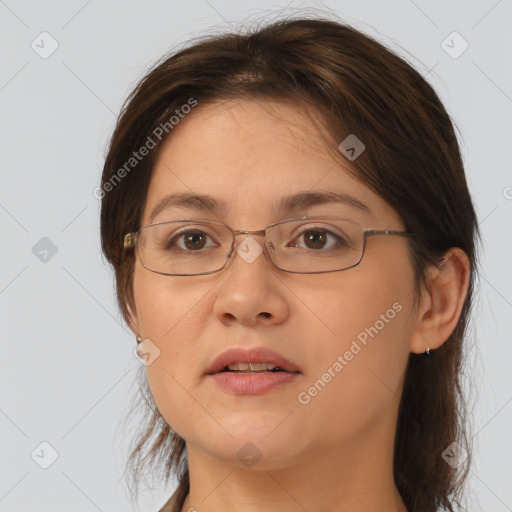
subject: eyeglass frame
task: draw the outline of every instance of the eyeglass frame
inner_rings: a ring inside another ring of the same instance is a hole
[[[165,221],[154,223],[143,226],[137,231],[128,233],[124,236],[123,247],[125,251],[131,247],[135,247],[138,253],[142,266],[147,270],[165,276],[190,276],[205,275],[219,272],[225,268],[234,252],[235,237],[242,234],[260,236],[264,236],[266,240],[267,230],[277,225],[294,221],[314,219],[332,219],[345,220],[359,226],[363,229],[363,244],[360,259],[354,264],[345,268],[333,270],[306,272],[292,271],[283,269],[277,266],[273,260],[266,243],[264,243],[264,249],[273,265],[278,269],[284,272],[303,274],[312,274],[338,272],[354,268],[360,264],[364,256],[368,237],[385,235],[411,237],[419,236],[419,233],[397,230],[390,230],[364,229],[362,225],[355,221],[344,217],[343,216],[305,216],[297,218],[285,219],[271,224],[261,230],[244,230],[234,229],[220,221],[214,221],[206,219],[181,219]],[[153,226],[174,223],[176,222],[193,222],[215,224],[219,224],[224,226],[232,233],[232,243],[223,266],[216,270],[206,272],[190,274],[173,274],[156,271],[145,266],[140,255],[138,243],[141,231],[146,228]]]

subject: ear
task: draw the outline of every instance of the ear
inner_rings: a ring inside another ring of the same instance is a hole
[[[451,248],[444,255],[440,264],[431,268],[426,289],[422,290],[419,306],[416,313],[410,345],[410,350],[415,353],[424,353],[428,348],[433,349],[439,348],[447,340],[454,330],[458,322],[468,289],[470,274],[470,264],[465,252],[459,248]]]

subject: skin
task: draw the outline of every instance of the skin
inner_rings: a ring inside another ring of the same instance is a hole
[[[191,490],[182,510],[212,511],[356,511],[389,512],[406,510],[392,477],[393,444],[399,402],[409,353],[437,349],[455,329],[467,290],[469,275],[468,259],[459,248],[448,251],[443,269],[432,269],[429,291],[423,289],[418,309],[413,308],[413,270],[406,238],[395,236],[370,237],[362,263],[349,270],[323,274],[290,274],[275,268],[264,252],[250,264],[235,253],[225,270],[210,275],[182,277],[163,276],[147,270],[136,260],[133,283],[135,303],[131,305],[133,330],[159,347],[161,354],[146,370],[154,401],[168,423],[187,443]],[[162,211],[152,222],[192,217],[221,220],[235,229],[257,230],[281,219],[271,208],[272,201],[299,191],[326,189],[350,193],[371,208],[372,215],[341,204],[318,205],[294,215],[344,215],[358,221],[366,228],[405,230],[403,220],[389,204],[348,173],[342,159],[335,160],[308,119],[296,106],[271,101],[238,100],[200,105],[179,124],[161,148],[149,189],[141,225],[149,224],[149,212],[165,194],[181,191],[208,194],[227,202],[229,208],[220,216],[180,209]],[[223,390],[202,373],[224,349],[236,347],[268,346],[296,364],[303,374],[292,384],[257,396],[238,396]],[[296,399],[326,372],[366,327],[372,326],[397,301],[403,309],[306,405]],[[249,469],[238,459],[237,452],[250,441],[261,454],[261,459]],[[263,237],[253,238],[263,246]]]

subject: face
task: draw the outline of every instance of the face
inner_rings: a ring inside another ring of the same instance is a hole
[[[268,468],[304,461],[311,455],[336,447],[348,449],[370,443],[393,431],[405,368],[410,349],[413,273],[407,238],[396,236],[370,236],[360,265],[344,271],[319,274],[288,273],[275,268],[264,251],[250,263],[235,251],[227,265],[221,272],[197,276],[164,276],[145,269],[137,257],[135,265],[133,323],[139,335],[155,344],[161,353],[147,368],[147,377],[156,404],[167,422],[192,448],[216,459],[238,463],[237,452],[250,441],[262,455],[259,467]],[[352,219],[366,228],[404,230],[404,223],[390,205],[347,172],[342,156],[336,160],[306,116],[293,106],[281,103],[240,100],[199,106],[176,126],[160,151],[148,191],[142,225],[186,218],[222,221],[234,229],[259,230],[282,219],[306,216],[335,215]],[[222,387],[216,379],[205,373],[214,360],[228,348],[268,348],[291,362],[299,371],[283,384],[255,394],[239,393]],[[274,210],[274,204],[295,193],[329,191],[352,196],[368,207],[368,211],[343,202],[318,204],[285,214]],[[169,206],[150,218],[152,210],[166,195],[179,192],[208,195],[225,204],[223,211],[197,211],[188,207]],[[235,247],[244,242],[246,235],[236,237]],[[253,240],[264,247],[263,237],[253,236]]]

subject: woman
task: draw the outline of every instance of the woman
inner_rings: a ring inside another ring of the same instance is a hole
[[[112,137],[102,177],[101,237],[104,253],[115,269],[119,305],[137,340],[147,377],[142,383],[141,400],[148,408],[149,422],[139,434],[130,460],[136,489],[144,468],[178,475],[178,488],[162,511],[401,511],[457,510],[470,460],[459,372],[463,361],[463,340],[471,306],[475,269],[476,218],[451,120],[433,89],[411,66],[371,38],[342,23],[323,19],[280,20],[249,33],[210,36],[168,56],[144,77],[127,100]]]

